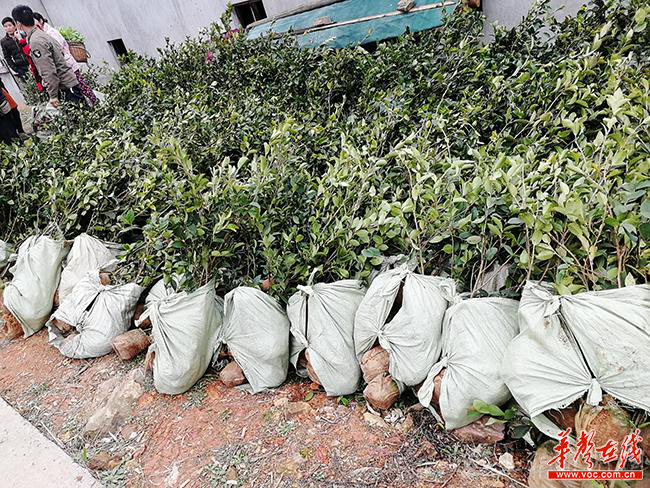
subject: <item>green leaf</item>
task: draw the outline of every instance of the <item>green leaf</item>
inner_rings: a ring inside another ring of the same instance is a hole
[[[372,258],[381,256],[381,252],[376,248],[372,247],[370,248],[364,249],[361,253],[364,257],[368,258]]]
[[[135,218],[135,214],[132,209],[129,209],[124,215],[123,217],[125,224],[129,226],[133,225]]]
[[[528,213],[524,213],[519,215],[519,217],[528,227],[532,227],[534,224],[534,218],[532,214]]]
[[[473,405],[474,410],[480,413],[490,415],[494,417],[504,417],[504,412],[499,407],[495,405],[489,404],[481,400],[474,400]]]
[[[641,205],[640,210],[641,215],[646,218],[650,219],[650,200],[646,198]]]
[[[619,87],[611,96],[607,97],[607,102],[615,116],[619,112],[622,106],[626,104],[628,100],[625,96]]]
[[[650,223],[644,223],[639,226],[639,230],[642,237],[645,241],[649,241],[650,239]]]
[[[526,425],[520,425],[513,427],[511,431],[511,435],[513,439],[520,439],[524,437],[530,430],[530,426]]]
[[[308,391],[304,398],[304,401],[309,402],[314,396],[314,392],[312,391]]]
[[[529,262],[529,255],[527,251],[525,250],[523,250],[520,255],[519,258],[520,263],[524,265],[527,265]]]

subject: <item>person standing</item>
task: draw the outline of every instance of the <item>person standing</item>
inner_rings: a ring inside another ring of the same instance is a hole
[[[62,49],[56,41],[35,26],[35,21],[32,9],[24,5],[18,5],[11,12],[18,28],[26,32],[32,59],[43,81],[44,86],[48,93],[51,105],[57,109],[61,100],[77,104],[84,104],[84,97],[75,74],[70,67],[66,64]]]
[[[10,144],[20,138],[20,134],[24,134],[23,128],[19,112],[17,108],[17,104],[9,94],[4,86],[3,82],[0,79],[0,140],[6,144]]]
[[[24,53],[19,43],[16,25],[14,21],[11,17],[6,17],[2,21],[6,34],[0,41],[3,55],[8,65],[17,75],[21,85],[25,82],[29,68],[29,62],[27,57]]]
[[[81,67],[74,58],[71,53],[68,43],[61,33],[55,28],[50,25],[47,20],[39,12],[34,12],[35,25],[44,32],[56,41],[62,48],[66,64],[72,69],[76,76],[82,92],[87,99],[90,105],[94,105],[98,102],[96,95],[83,76],[81,72]]]

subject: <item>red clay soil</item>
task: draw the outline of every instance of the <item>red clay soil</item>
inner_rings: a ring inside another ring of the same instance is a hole
[[[187,393],[175,396],[159,394],[149,386],[126,422],[111,434],[86,440],[81,432],[86,420],[98,406],[95,396],[108,379],[115,384],[131,369],[142,366],[143,353],[133,361],[123,363],[113,354],[93,360],[73,360],[65,358],[47,343],[47,333],[43,331],[27,339],[0,343],[0,395],[46,435],[55,441],[80,463],[98,465],[100,459],[110,458],[109,469],[93,472],[106,486],[203,488],[215,486],[280,487],[508,487],[525,485],[526,469],[530,462],[530,452],[515,449],[513,444],[477,447],[457,443],[452,436],[436,429],[431,415],[420,410],[408,413],[404,404],[390,415],[398,420],[390,423],[368,413],[362,396],[351,398],[347,407],[295,377],[276,391],[253,395],[225,387],[214,373],[209,374]],[[498,456],[506,450],[514,454],[517,468],[507,472],[497,462]]]

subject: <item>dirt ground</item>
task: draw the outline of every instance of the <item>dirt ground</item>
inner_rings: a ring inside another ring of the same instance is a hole
[[[294,377],[275,391],[254,395],[226,388],[211,371],[187,393],[175,396],[158,394],[149,383],[126,421],[109,434],[89,439],[82,436],[82,429],[91,413],[98,407],[95,397],[107,381],[117,383],[133,368],[142,368],[143,355],[124,364],[114,354],[91,360],[69,360],[47,344],[47,333],[42,331],[27,339],[0,343],[0,395],[43,433],[66,450],[77,462],[92,466],[95,459],[109,459],[108,469],[94,471],[94,475],[107,486],[184,488],[234,486],[281,488],[286,487],[498,487],[525,486],[526,474],[533,453],[512,442],[490,446],[473,446],[460,443],[437,427],[429,413],[413,409],[415,398],[401,400],[384,420],[369,413],[361,395],[344,399],[329,398],[314,385]],[[514,455],[516,469],[507,471],[498,464],[498,456],[507,451]]]

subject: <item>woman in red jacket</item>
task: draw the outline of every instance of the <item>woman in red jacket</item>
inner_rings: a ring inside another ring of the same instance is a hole
[[[30,49],[26,39],[22,38],[19,41],[19,45],[20,45],[24,53],[27,57],[30,69],[36,81],[37,86],[39,93],[43,92],[42,79],[37,69],[32,60],[30,53]]]

